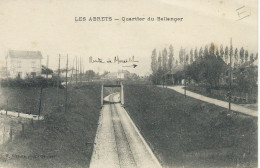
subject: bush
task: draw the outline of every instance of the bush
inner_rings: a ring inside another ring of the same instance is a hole
[[[1,86],[4,87],[42,87],[57,86],[57,79],[55,78],[48,79],[41,77],[37,77],[35,78],[31,78],[21,79],[17,78],[13,79],[9,78],[10,79],[5,79],[1,80]],[[59,81],[59,87],[62,88],[61,81]]]

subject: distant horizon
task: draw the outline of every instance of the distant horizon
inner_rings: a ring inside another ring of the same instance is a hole
[[[119,54],[115,56],[111,56],[106,58],[91,56],[81,57],[81,58],[85,65],[86,63],[85,67],[82,66],[84,69],[84,72],[88,70],[92,70],[96,72],[101,74],[105,72],[106,71],[113,72],[117,72],[123,69],[126,70],[127,70],[132,73],[135,73],[140,76],[146,76],[151,74],[151,70],[150,73],[142,74],[141,75],[135,72],[133,72],[134,69],[130,67],[128,68],[124,68],[122,67],[126,65],[128,66],[133,64],[133,62],[126,64],[122,63],[118,64],[118,67],[122,66],[120,67],[122,68],[114,69],[110,70],[109,66],[107,65],[108,68],[101,71],[95,70],[96,68],[94,67],[102,63],[92,63],[92,66],[89,62],[89,57],[93,57],[95,59],[102,58],[103,61],[109,60],[108,58],[118,57],[123,60],[126,59],[128,59],[134,56],[135,57],[134,55],[130,55],[125,57],[120,58]],[[17,51],[40,51],[43,57],[42,61],[42,65],[46,66],[47,64],[47,56],[50,55],[46,53],[36,49],[34,50],[22,50],[16,50]],[[65,68],[66,64],[66,58],[67,54],[60,54],[61,56],[61,68]],[[73,63],[70,62],[74,62],[74,67],[75,65],[75,58],[78,57],[79,60],[80,58],[80,56],[74,56],[73,59],[69,54],[69,67],[73,67],[72,66]],[[178,50],[174,49],[174,58],[179,61],[179,53],[180,47]],[[198,52],[200,48],[201,47],[202,47],[203,51],[206,45],[207,45],[209,49],[211,43],[208,43],[204,45],[205,46],[197,46]],[[161,48],[159,51],[158,48],[153,48],[152,50],[151,48],[150,55],[151,55],[153,49],[156,49],[157,53],[157,55],[158,57],[158,53],[164,49],[165,48]],[[244,46],[238,47],[237,47],[233,45],[233,53],[236,48],[237,48],[239,53],[240,48],[243,47],[244,47],[244,50],[247,50]],[[182,48],[186,50],[187,54],[190,55],[190,49],[192,48],[186,48],[183,46],[181,46]],[[54,69],[52,70],[58,69],[58,65],[54,65],[52,66],[47,66],[52,69]],[[255,54],[259,52],[252,52],[249,49],[248,51],[250,56],[251,53],[253,53],[255,57]],[[219,50],[220,45],[216,44],[214,44]],[[5,63],[5,59],[1,59],[0,57],[0,64],[3,60]],[[230,45],[223,45],[224,50],[226,46],[230,47]],[[164,47],[167,49],[168,52],[169,46],[171,45],[170,43],[168,47]],[[59,58],[59,54],[58,53],[56,57],[57,59]],[[6,53],[11,50],[15,50],[16,49],[9,49]],[[137,59],[136,61],[138,61],[138,62],[134,63],[138,65],[139,62]],[[194,51],[196,47],[192,47],[193,51]],[[115,65],[117,63],[112,63],[112,65]]]

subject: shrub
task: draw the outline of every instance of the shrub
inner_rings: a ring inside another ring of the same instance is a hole
[[[55,78],[48,79],[41,77],[37,77],[35,78],[31,78],[21,79],[17,78],[13,79],[10,78],[1,80],[1,86],[4,87],[42,87],[57,86],[57,79]],[[59,87],[62,88],[61,81],[59,81]]]

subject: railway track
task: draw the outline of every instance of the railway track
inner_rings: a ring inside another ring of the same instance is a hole
[[[110,110],[112,117],[114,131],[117,150],[119,162],[121,168],[125,168],[129,167],[130,168],[137,167],[133,154],[131,150],[130,146],[120,119],[116,108],[114,103],[112,103],[113,101],[113,96],[115,95],[111,95],[109,98],[110,102]]]
[[[161,166],[157,159],[147,144],[129,116],[119,102],[118,98],[118,94],[112,94],[108,96],[109,103],[104,105],[101,111],[100,119],[96,137],[95,140],[95,144],[91,160],[90,167],[93,168],[104,168],[102,167],[111,168],[160,168]]]

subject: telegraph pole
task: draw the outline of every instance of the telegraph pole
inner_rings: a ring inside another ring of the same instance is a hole
[[[6,60],[6,78],[8,78],[8,66],[7,68],[8,64],[7,63],[8,55],[7,53]]]
[[[231,37],[230,43],[231,47],[230,45],[230,61],[229,72],[230,70],[229,76],[229,80],[230,78],[229,83],[229,111],[231,111],[231,99],[232,93],[231,95],[232,90],[231,92],[232,78],[232,74],[231,76],[232,72],[232,39]]]
[[[72,72],[71,73],[70,86],[72,86],[73,81],[72,81],[74,73],[74,65],[75,57],[74,57],[72,66],[71,70]]]
[[[185,48],[183,52],[184,54],[184,93],[186,99],[186,74],[185,67],[186,61]]]
[[[81,68],[81,58],[80,56],[80,62],[79,67],[80,75],[79,73],[80,77],[79,75],[80,79],[80,84],[82,81]]]
[[[59,106],[59,92],[60,78],[60,55],[59,53],[59,58],[58,71],[57,84],[57,100]]]
[[[78,57],[76,57],[76,86],[78,83]]]
[[[66,87],[65,100],[65,114],[67,111],[67,103],[68,93],[67,92],[68,90],[67,85],[68,87],[67,83],[68,79],[67,81],[68,67],[68,55],[67,53],[67,57],[66,70]]]
[[[40,95],[39,100],[39,104],[38,117],[38,121],[41,114],[42,102],[42,95],[43,87],[41,84]]]
[[[46,77],[48,80],[48,68],[49,60],[49,56],[47,55],[46,70]]]

